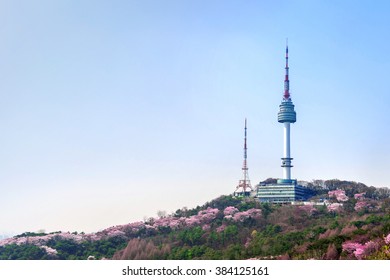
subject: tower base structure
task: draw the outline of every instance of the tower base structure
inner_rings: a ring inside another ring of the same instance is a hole
[[[256,196],[256,192],[252,190],[246,190],[240,187],[233,193],[234,198],[235,197],[254,197]]]
[[[279,179],[276,184],[268,184],[260,183],[257,187],[257,193],[256,197],[258,198],[260,202],[267,203],[278,203],[283,204],[290,203],[298,201],[305,201],[309,199],[311,195],[311,191],[305,187],[298,184],[296,179]]]

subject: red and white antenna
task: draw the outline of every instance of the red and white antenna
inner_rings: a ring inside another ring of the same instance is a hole
[[[244,141],[244,159],[243,168],[241,169],[245,170],[248,170],[247,163],[247,119],[245,119],[245,124]]]
[[[247,119],[245,119],[244,141],[244,158],[242,170],[243,170],[243,179],[238,181],[240,182],[239,183],[234,194],[236,196],[250,196],[250,195],[253,190],[250,182],[248,173],[247,156]]]
[[[289,74],[288,57],[288,39],[286,39],[286,53],[285,57],[286,61],[285,72],[284,89],[284,96],[283,96],[285,100],[286,100],[290,99],[289,84]]]

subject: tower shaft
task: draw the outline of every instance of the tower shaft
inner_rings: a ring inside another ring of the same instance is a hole
[[[290,124],[289,122],[285,122],[284,125],[284,151],[282,160],[283,174],[283,179],[290,180],[291,180],[291,167],[292,167],[291,163],[292,159],[290,156]]]

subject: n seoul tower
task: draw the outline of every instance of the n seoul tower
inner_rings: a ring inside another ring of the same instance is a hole
[[[284,143],[283,141],[284,150],[282,159],[283,177],[282,179],[278,179],[276,184],[274,183],[267,184],[266,182],[260,182],[257,186],[257,198],[259,198],[260,202],[273,203],[292,203],[296,201],[306,201],[312,194],[310,190],[298,184],[297,179],[291,179],[292,158],[290,152],[290,124],[296,122],[296,113],[290,96],[289,85],[288,47],[286,44],[286,64],[285,69],[284,92],[282,101],[279,107],[278,118],[278,122],[284,124]]]
[[[286,57],[285,55],[286,63],[285,69],[284,92],[283,99],[280,105],[279,104],[278,121],[279,123],[283,123],[284,127],[284,140],[283,147],[284,145],[284,150],[281,167],[283,168],[283,178],[277,181],[281,184],[290,184],[294,182],[291,179],[292,159],[290,153],[290,124],[296,122],[296,113],[294,110],[294,106],[291,100],[289,86],[289,77],[288,54],[288,46],[286,43]]]

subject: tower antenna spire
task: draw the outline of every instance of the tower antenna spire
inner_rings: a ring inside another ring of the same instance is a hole
[[[247,168],[247,120],[245,117],[245,131],[244,136],[245,134],[244,139],[244,165],[243,169],[246,168]]]
[[[283,97],[285,100],[289,100],[290,98],[289,80],[289,74],[288,57],[288,38],[286,38],[286,47],[285,60],[286,58],[285,72],[284,89],[284,93]]]

